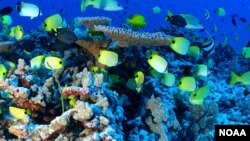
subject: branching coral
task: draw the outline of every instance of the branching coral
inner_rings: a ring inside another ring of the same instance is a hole
[[[191,136],[189,136],[189,140],[195,140],[202,139],[206,138],[206,140],[213,138],[213,134],[214,126],[217,122],[218,106],[216,102],[208,101],[207,101],[204,106],[190,106],[190,112],[186,114],[188,120],[184,120],[182,124],[184,125],[183,129],[184,128],[188,130],[183,130],[183,132],[179,134],[184,138],[187,139],[187,136],[191,134]]]
[[[149,127],[151,131],[155,133],[160,135],[159,141],[167,141],[168,139],[167,135],[164,130],[163,123],[161,122],[165,122],[167,121],[167,117],[166,116],[163,108],[161,104],[161,99],[159,97],[155,98],[153,94],[146,105],[146,109],[150,109],[151,111],[151,113],[154,118],[152,120],[152,117],[150,116],[145,119],[145,121]]]
[[[28,99],[28,97],[30,93],[30,89],[29,89],[22,87],[15,87],[8,84],[8,83],[1,80],[0,81],[0,88],[5,90],[5,92],[10,93],[11,97],[12,95],[13,101],[14,103],[23,108],[32,110],[33,111],[38,111],[42,110],[43,107],[45,107],[45,103],[41,101],[41,96],[34,97],[33,99]]]
[[[76,96],[78,100],[77,100],[72,109],[67,108],[67,111],[63,112],[61,115],[52,120],[51,120],[50,124],[32,124],[30,119],[25,122],[15,122],[9,125],[8,124],[9,133],[13,134],[19,138],[23,138],[27,140],[48,140],[58,138],[62,136],[63,134],[67,134],[67,138],[76,138],[80,140],[89,138],[93,139],[112,140],[116,139],[121,138],[119,131],[113,130],[113,124],[116,124],[116,120],[112,119],[113,117],[109,115],[110,113],[110,107],[111,105],[106,95],[102,89],[102,77],[95,76],[85,68],[83,71],[73,74],[76,78],[75,79],[76,82],[71,86],[65,87],[61,92],[63,97],[68,97],[72,95]],[[20,61],[19,66],[15,72],[10,76],[14,78],[9,78],[0,81],[0,88],[11,95],[12,100],[18,107],[31,110],[36,112],[36,113],[41,115],[42,109],[47,110],[47,103],[51,104],[52,100],[48,97],[53,97],[53,93],[52,95],[54,81],[53,77],[49,77],[49,78],[45,80],[43,86],[37,86],[38,84],[33,85],[31,81],[30,83],[31,85],[27,87],[18,87],[14,80],[22,79],[18,76],[25,76],[31,71],[28,71],[24,61]],[[71,122],[79,123],[77,128],[79,134],[77,135],[70,134],[70,130]],[[120,108],[111,111],[123,110]],[[31,97],[32,93],[37,95]],[[34,118],[31,114],[30,118]],[[119,119],[117,116],[115,119]],[[16,118],[10,118],[14,120]],[[46,95],[46,97],[42,96]]]
[[[100,136],[97,138],[100,138],[105,139],[107,134],[105,133],[108,128],[110,129],[113,127],[108,127],[109,125],[109,120],[103,116],[97,116],[93,119],[89,121],[89,119],[97,113],[92,110],[96,108],[102,108],[95,104],[89,104],[88,102],[78,101],[77,100],[75,107],[72,109],[70,109],[62,114],[62,115],[57,117],[53,120],[51,122],[49,125],[40,125],[35,128],[32,130],[27,130],[30,129],[35,125],[29,125],[25,126],[21,125],[17,126],[11,126],[9,130],[9,132],[19,137],[20,138],[24,138],[29,137],[30,140],[40,140],[38,139],[47,140],[51,138],[51,137],[59,134],[66,130],[67,126],[69,126],[70,122],[70,118],[72,118],[78,121],[80,121],[85,129],[82,131],[81,136],[85,136],[85,139],[91,136]]]
[[[152,95],[148,102],[146,106],[146,109],[150,109],[151,113],[154,118],[153,119],[154,122],[158,123],[162,121],[167,121],[167,116],[166,118],[164,110],[162,106],[160,97],[155,98],[154,95]]]
[[[90,41],[83,39],[76,41],[76,44],[80,46],[81,48],[89,53],[96,58],[97,58],[101,48],[107,48],[110,43],[110,41],[100,41],[96,40]]]
[[[111,19],[107,17],[84,17],[82,18],[77,18],[77,22],[89,28],[93,29],[94,27],[94,25],[102,25],[107,26],[111,25],[112,19]]]
[[[145,120],[146,123],[148,124],[151,131],[161,136],[160,137],[158,140],[159,141],[168,141],[167,135],[164,130],[163,123],[160,122],[156,123],[152,121],[152,117],[147,117]]]
[[[145,32],[137,32],[130,29],[121,28],[117,27],[106,26],[100,25],[95,25],[94,28],[95,30],[104,32],[105,34],[109,35],[112,39],[114,42],[115,40],[119,41],[119,45],[120,47],[135,46],[166,46],[170,45],[170,42],[173,37],[169,36],[162,32],[151,33]]]
[[[67,87],[62,90],[62,95],[67,97],[71,95],[73,95],[78,96],[76,95],[87,96],[88,95],[88,91],[90,91],[86,88],[74,86],[69,86],[71,87]]]

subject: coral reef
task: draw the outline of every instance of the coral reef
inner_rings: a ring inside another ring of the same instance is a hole
[[[15,48],[15,46],[13,46],[15,42],[13,41],[3,41],[5,42],[0,42],[0,53],[10,53],[14,52]]]
[[[24,138],[27,140],[47,140],[64,135],[64,133],[67,133],[67,138],[77,138],[68,132],[71,132],[66,128],[73,122],[81,122],[77,123],[79,127],[79,135],[77,135],[79,139],[84,138],[94,139],[111,140],[116,139],[116,136],[111,136],[116,134],[117,131],[114,129],[112,124],[116,124],[117,120],[120,120],[119,122],[123,122],[118,117],[112,117],[109,113],[109,107],[110,105],[104,91],[102,87],[101,81],[99,75],[96,78],[98,82],[92,81],[95,77],[84,68],[83,72],[79,72],[77,75],[79,76],[76,81],[80,80],[81,86],[76,85],[63,88],[62,92],[62,96],[67,97],[72,95],[80,97],[81,101],[79,100],[77,101],[72,109],[69,109],[51,121],[50,124],[43,124],[37,125],[33,123],[29,120],[25,122],[18,122],[9,125],[9,133],[15,135],[19,138]],[[31,117],[36,118],[36,115],[32,114],[42,114],[43,109],[46,109],[47,104],[52,102],[51,98],[49,99],[48,97],[52,97],[51,88],[55,82],[53,82],[53,78],[46,79],[46,83],[42,86],[34,86],[31,81],[29,86],[22,87],[18,87],[13,84],[13,79],[22,79],[27,80],[27,77],[17,77],[20,75],[27,75],[28,70],[24,68],[28,68],[23,60],[19,59],[19,64],[12,79],[7,79],[4,81],[1,80],[0,84],[0,88],[4,90],[5,93],[9,93],[12,98],[13,102],[19,107],[26,109],[30,109],[32,113]],[[30,98],[31,93],[38,93],[35,97]],[[37,87],[35,88],[29,89],[26,87]],[[112,92],[110,92],[110,96],[112,96]],[[46,97],[42,95],[46,95],[47,99]],[[116,97],[115,95],[112,97]]]
[[[89,28],[92,29],[93,29],[95,25],[97,25],[110,26],[112,21],[113,20],[107,17],[84,17],[82,18],[77,18],[77,22],[84,26]]]
[[[239,85],[232,86],[228,85],[230,74],[234,70],[238,75],[250,70],[249,60],[244,59],[229,46],[225,46],[215,43],[215,52],[206,54],[204,50],[199,57],[184,56],[175,53],[168,47],[174,36],[184,36],[194,44],[201,44],[205,39],[197,39],[198,35],[195,31],[184,32],[175,28],[167,28],[155,33],[141,32],[119,27],[110,27],[111,19],[104,17],[86,17],[76,19],[80,24],[97,31],[97,36],[82,27],[66,30],[72,32],[67,36],[63,36],[64,40],[69,42],[63,43],[53,35],[38,31],[30,32],[24,39],[15,42],[10,39],[0,43],[1,63],[5,65],[8,60],[13,61],[15,65],[11,67],[7,67],[8,73],[4,78],[0,79],[0,140],[89,140],[120,141],[124,140],[135,141],[141,140],[145,141],[152,140],[166,141],[193,140],[200,141],[214,139],[214,124],[250,124],[250,91],[249,86]],[[190,93],[178,89],[178,82],[182,76],[194,76],[194,69],[197,64],[208,64],[209,72],[208,77],[196,77],[197,89],[208,84],[211,90],[203,105],[192,105],[189,101]],[[161,84],[160,78],[155,78],[151,76],[147,62],[148,51],[157,51],[168,63],[167,71],[174,74],[177,82],[171,88]],[[62,68],[58,70],[47,69],[43,63],[39,69],[32,69],[30,60],[38,55],[55,56],[62,59],[64,63]],[[119,63],[114,67],[102,67],[97,60],[101,48],[111,50],[119,54]],[[140,92],[134,91],[127,88],[128,79],[139,69],[145,76]],[[23,119],[18,119],[9,111],[9,107],[16,107],[25,111]],[[99,67],[101,70],[93,71],[93,67]],[[119,80],[113,82],[114,76]],[[208,61],[211,61],[210,67]],[[101,69],[105,70],[104,74]]]
[[[151,33],[145,32],[137,32],[130,29],[121,28],[108,26],[99,25],[95,25],[94,28],[95,30],[103,32],[111,37],[113,41],[117,40],[119,42],[119,46],[121,47],[134,46],[166,46],[170,45],[170,41],[172,38],[171,36],[167,35],[162,32]]]

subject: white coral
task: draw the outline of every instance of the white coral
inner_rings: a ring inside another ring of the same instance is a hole
[[[90,119],[93,114],[92,108],[90,104],[86,102],[78,101],[77,101],[75,105],[74,110],[77,111],[73,116],[74,119],[79,121],[83,122],[89,119]]]

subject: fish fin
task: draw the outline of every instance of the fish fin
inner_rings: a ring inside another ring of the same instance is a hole
[[[87,6],[91,5],[91,0],[82,0],[81,3],[81,12],[84,12],[85,11]]]
[[[239,78],[240,78],[236,73],[232,72],[231,71],[231,76],[230,85],[233,85],[237,83],[238,81],[239,83]]]
[[[131,20],[128,18],[126,18],[126,23],[129,24],[130,24]]]
[[[41,10],[39,10],[39,12],[38,16],[42,16],[43,15]]]
[[[173,13],[169,10],[168,10],[166,19],[164,20],[169,21],[173,15]]]

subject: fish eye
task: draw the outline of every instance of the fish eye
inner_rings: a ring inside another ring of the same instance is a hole
[[[3,17],[2,19],[1,17],[1,21],[4,21]]]
[[[175,44],[175,40],[172,40],[172,44]]]
[[[138,75],[135,75],[134,78],[138,78]]]
[[[48,24],[44,23],[44,27],[47,27],[47,25]]]
[[[153,57],[151,56],[149,57],[150,61]]]
[[[62,64],[62,61],[59,61],[59,64]]]
[[[4,71],[3,75],[5,76],[6,74]]]
[[[196,98],[197,94],[197,93],[195,93],[194,95]]]
[[[100,55],[99,53],[98,57],[102,56]]]
[[[183,83],[179,82],[178,85],[181,85]]]

